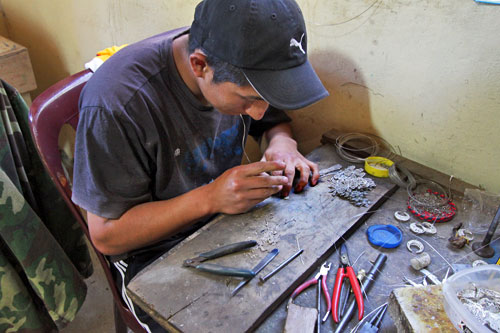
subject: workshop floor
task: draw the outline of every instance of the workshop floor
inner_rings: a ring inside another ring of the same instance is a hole
[[[61,331],[63,333],[113,333],[115,330],[114,326],[113,305],[112,295],[110,291],[103,271],[92,250],[91,253],[94,265],[94,274],[89,278],[85,280],[88,288],[86,299],[82,307],[78,313],[74,321]]]

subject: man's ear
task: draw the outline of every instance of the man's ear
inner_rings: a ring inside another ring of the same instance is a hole
[[[208,70],[208,65],[206,61],[206,55],[205,55],[197,50],[196,51],[190,54],[189,56],[189,60],[191,68],[193,72],[196,77],[204,77]]]

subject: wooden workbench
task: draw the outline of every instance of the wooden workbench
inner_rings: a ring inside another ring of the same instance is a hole
[[[413,279],[421,279],[419,273],[413,271],[408,263],[413,254],[407,251],[405,244],[410,239],[418,239],[409,230],[409,223],[398,223],[393,216],[395,210],[405,210],[407,197],[406,190],[400,190],[387,179],[375,179],[377,186],[368,197],[374,202],[371,208],[360,208],[330,195],[326,176],[321,183],[301,194],[292,194],[289,200],[270,198],[246,214],[231,216],[221,216],[161,257],[133,279],[128,288],[133,300],[165,327],[190,332],[240,332],[245,331],[282,332],[286,316],[286,304],[291,291],[307,278],[311,278],[325,260],[333,264],[328,279],[328,284],[331,295],[336,271],[339,261],[336,246],[346,239],[355,270],[371,268],[371,263],[381,252],[388,255],[388,260],[365,300],[365,313],[386,302],[392,290],[403,285],[402,279],[403,275]],[[229,295],[239,281],[232,278],[217,277],[182,267],[183,260],[219,246],[252,238],[259,242],[259,247],[246,252],[221,258],[213,261],[225,265],[252,268],[271,248],[279,248],[280,254],[261,274],[268,272],[279,263],[297,250],[297,240],[305,251],[301,258],[294,261],[264,284],[259,284],[255,278],[234,297]],[[442,279],[449,263],[469,263],[477,258],[469,249],[456,250],[449,248],[447,240],[455,223],[460,221],[460,212],[453,221],[438,225],[438,235],[420,237],[433,261],[429,269]],[[366,229],[372,224],[393,224],[401,229],[404,236],[403,242],[397,249],[384,249],[372,246],[366,239]],[[338,157],[333,146],[325,143],[307,157],[320,164],[320,169],[339,163],[345,166],[350,165]],[[310,288],[295,300],[296,304],[309,307],[316,307],[316,288]],[[382,325],[382,331],[396,331],[391,317],[386,315]],[[326,332],[334,331],[335,327],[331,315],[321,330]],[[354,319],[349,327],[356,325]],[[460,201],[460,196],[453,199]]]
[[[410,267],[409,260],[414,256],[406,248],[406,242],[411,239],[418,239],[409,229],[410,223],[417,221],[413,218],[408,222],[403,223],[396,221],[393,214],[398,210],[404,210],[406,206],[407,196],[406,190],[399,189],[368,219],[354,227],[351,233],[345,236],[349,250],[350,257],[354,259],[358,258],[354,267],[355,271],[362,269],[368,271],[379,253],[385,253],[388,257],[383,269],[365,299],[365,314],[369,313],[378,306],[387,302],[392,291],[396,288],[404,287],[403,275],[418,283],[422,283],[422,275]],[[419,237],[425,247],[425,251],[430,254],[433,263],[427,268],[441,279],[444,277],[448,266],[445,260],[452,264],[459,263],[469,264],[473,261],[480,258],[473,253],[469,246],[460,250],[456,250],[449,247],[447,239],[451,236],[453,226],[461,220],[460,211],[457,216],[450,222],[437,225],[438,234],[432,236],[428,235]],[[367,240],[366,231],[368,227],[375,224],[392,224],[400,228],[403,233],[403,243],[395,249],[385,249],[373,246]],[[281,332],[286,319],[286,302],[284,302],[264,321],[256,331],[262,333]],[[308,307],[315,307],[316,297],[316,291],[312,288],[302,295],[293,303]],[[382,323],[381,332],[397,332],[394,321],[387,313]],[[331,316],[323,326],[322,332],[332,332],[336,329]],[[332,267],[338,267],[339,262],[338,253],[334,252],[326,261],[332,262]],[[332,293],[335,274],[329,274],[328,279],[328,285]],[[348,327],[347,333],[358,323],[356,317]],[[455,195],[454,199],[460,207],[461,198]],[[438,252],[445,258],[439,257]],[[434,332],[447,332],[438,330]]]

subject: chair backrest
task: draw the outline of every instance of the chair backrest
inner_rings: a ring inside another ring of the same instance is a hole
[[[92,75],[91,71],[87,70],[78,73],[63,80],[50,87],[36,98],[31,105],[29,117],[31,131],[38,151],[42,161],[49,174],[66,203],[69,208],[82,226],[88,237],[88,228],[77,206],[75,206],[71,200],[71,187],[69,181],[66,177],[62,167],[61,154],[59,148],[59,136],[62,126],[67,124],[76,130],[79,114],[78,105],[78,101],[82,88]]]
[[[76,130],[79,118],[78,101],[82,89],[92,75],[92,71],[84,70],[60,81],[46,90],[34,100],[30,108],[29,118],[32,135],[41,159],[50,176],[73,214],[90,240],[90,237],[87,224],[78,206],[71,201],[71,189],[70,182],[66,177],[62,166],[61,155],[59,148],[59,135],[63,125],[68,124]],[[115,304],[125,324],[135,332],[145,332],[125,304],[119,293],[113,278],[108,261],[101,253],[94,248],[97,256],[103,268],[114,298]]]

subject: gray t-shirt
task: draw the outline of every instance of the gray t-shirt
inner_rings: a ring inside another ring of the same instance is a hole
[[[173,60],[172,39],[189,31],[184,28],[157,35],[126,47],[115,54],[100,67],[83,89],[80,99],[80,117],[76,137],[73,193],[72,200],[81,207],[96,215],[108,218],[118,218],[127,210],[140,203],[173,198],[212,181],[228,169],[240,164],[246,135],[244,128],[256,137],[276,124],[290,120],[283,112],[270,107],[261,121],[253,121],[247,116],[225,115],[210,107],[204,106],[191,92],[180,77]]]

